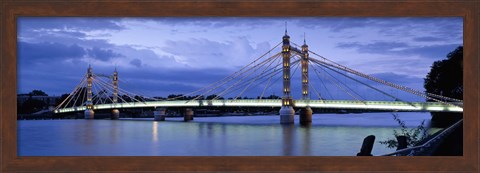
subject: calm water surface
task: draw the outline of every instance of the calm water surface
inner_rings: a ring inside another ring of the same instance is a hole
[[[192,121],[183,123],[183,118],[167,118],[167,121],[157,122],[152,118],[138,119],[103,120],[18,120],[18,155],[23,156],[291,156],[354,156],[360,151],[364,136],[375,135],[376,139],[372,154],[377,155],[393,152],[395,149],[389,149],[377,141],[393,138],[393,130],[398,129],[398,125],[393,119],[391,113],[364,113],[362,114],[313,114],[313,124],[309,127],[303,127],[298,124],[299,120],[296,114],[295,125],[279,125],[279,115],[263,116],[205,117],[197,117]],[[414,127],[420,124],[424,119],[429,125],[430,113],[399,113],[400,118],[406,122],[407,126]]]

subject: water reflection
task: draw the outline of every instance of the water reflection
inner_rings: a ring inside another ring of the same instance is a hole
[[[119,120],[115,121],[107,120],[65,120],[19,121],[18,143],[19,153],[23,156],[76,156],[80,155],[105,156],[246,156],[353,156],[358,152],[364,137],[372,134],[376,136],[378,142],[392,137],[392,130],[398,127],[388,114],[334,115],[324,115],[314,116],[313,123],[307,126],[302,126],[297,123],[288,125],[280,125],[278,116],[221,117],[197,118],[190,122],[168,121],[154,122],[150,119],[142,121],[134,120]],[[430,118],[430,114],[406,113],[409,124],[415,125],[424,119]],[[388,153],[393,151],[380,144],[376,143],[372,152],[375,155]]]
[[[311,136],[310,134],[311,124],[304,126],[302,126],[301,130],[303,133],[303,147],[302,154],[306,156],[309,155],[311,155]]]
[[[93,131],[97,128],[94,128],[94,124],[93,120],[83,120],[81,121],[85,121],[83,128],[82,126],[78,127],[77,131],[78,130],[80,130],[80,135],[81,134],[83,134],[82,138],[83,145],[84,144],[89,145],[93,143],[94,137],[94,135],[95,131]],[[81,131],[85,131],[83,133]]]
[[[283,155],[287,156],[300,155],[312,155],[311,150],[312,141],[311,136],[311,125],[303,126],[299,126],[299,127],[293,124],[286,124],[281,126],[282,130],[283,146]]]
[[[116,121],[109,122],[109,124],[112,124],[112,128],[111,126],[108,130],[110,133],[110,144],[114,144],[118,142],[117,140],[118,140],[120,134],[121,128],[120,129],[118,121],[114,120]]]
[[[284,124],[280,126],[282,127],[283,140],[283,155],[286,156],[292,156],[294,152],[295,145],[295,141],[294,124]]]
[[[157,143],[158,141],[158,122],[156,121],[155,120],[152,124],[152,138],[153,142]]]

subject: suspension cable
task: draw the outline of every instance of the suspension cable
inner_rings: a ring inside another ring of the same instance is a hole
[[[127,101],[122,97],[125,96],[126,96],[132,100],[133,100],[132,97],[127,94],[126,94],[122,92],[116,94],[118,94],[118,95],[117,99],[118,97],[122,102],[123,100],[123,103],[131,104],[131,102]],[[113,88],[110,86],[106,86],[106,84],[104,83],[99,82],[99,84],[103,85],[103,87],[104,87],[109,90],[109,91],[113,93]],[[113,103],[113,100],[112,101]]]
[[[323,101],[324,100],[321,96],[319,92],[317,91],[315,87],[313,87],[311,83],[309,83],[309,87],[312,88],[313,88],[313,89],[317,95],[317,97],[320,98],[318,99]]]
[[[141,101],[137,99],[134,97],[130,96],[129,92],[128,91],[126,92],[123,91],[125,90],[118,88],[119,93],[126,93],[123,95],[125,95],[131,99],[135,101],[140,102],[146,104],[144,101]],[[106,82],[100,79],[98,80],[100,84],[101,82],[102,84],[108,86],[105,88],[113,88],[113,84]],[[134,93],[133,95],[135,95]],[[136,96],[138,96],[137,94]]]
[[[72,94],[70,98],[64,107],[64,108],[68,105],[69,105],[72,100],[74,100],[75,95],[77,95],[80,91],[81,93],[81,89],[85,88],[83,87],[80,88],[80,87],[76,89]],[[80,85],[80,86],[84,86],[86,81],[87,80],[83,80],[81,84]],[[77,106],[74,102],[73,105],[75,107]]]
[[[326,87],[326,85],[323,81],[318,73],[315,73],[317,77],[321,83],[322,85],[325,89],[327,94],[329,95],[332,100],[333,98],[333,97],[328,89],[328,87]],[[314,68],[311,61],[308,61],[309,64],[313,66],[311,67]],[[325,79],[326,78],[324,74],[322,72],[322,77],[323,75]]]
[[[362,73],[349,68],[333,62],[331,63],[326,63],[328,62],[318,60],[314,58],[311,58],[312,61],[315,61],[326,65],[332,67],[354,74],[379,83],[395,88],[409,93],[424,97],[425,98],[429,99],[434,100],[441,103],[459,107],[464,107],[460,105],[456,105],[451,103],[445,102],[436,98],[431,97],[418,91],[414,90],[410,88],[395,84],[392,83],[372,76],[368,75]],[[454,99],[442,96],[440,97],[451,100],[460,101],[462,100],[460,100]],[[328,59],[324,58],[324,60],[330,61]],[[321,57],[320,55],[313,53],[316,55]]]
[[[277,65],[274,69],[274,70],[266,74],[262,75],[262,79],[267,76],[274,76],[281,72],[283,68],[279,66],[283,65],[280,63],[281,64],[277,64]],[[269,79],[264,79],[264,80],[260,82],[257,84],[255,85],[258,86],[260,84],[264,83],[264,82]],[[242,85],[238,87],[238,89],[233,90],[235,91],[239,89],[242,89],[240,88],[244,86],[245,85]],[[235,100],[237,99],[237,97],[234,99],[232,100]]]
[[[84,76],[72,91],[60,104],[55,107],[55,110],[59,109],[72,95],[79,87],[80,86],[81,86],[84,81],[86,76]],[[64,106],[63,108],[65,108]]]
[[[262,61],[262,62],[253,66],[249,68],[245,71],[241,72],[242,73],[235,75],[237,76],[232,77],[226,81],[225,81],[219,85],[216,86],[207,91],[193,99],[191,100],[195,100],[197,99],[203,95],[206,95],[219,87],[224,85],[226,83],[236,78],[233,78],[241,75],[242,75],[247,72],[248,72],[252,69],[258,67],[258,66],[263,64],[267,61],[272,59],[276,57],[274,56],[277,56],[277,54],[271,57],[266,60]],[[245,76],[241,79],[242,80],[244,80],[242,79],[246,77]],[[233,85],[229,87],[230,89]],[[192,101],[190,100],[186,102]]]
[[[122,92],[127,94],[128,95],[132,95],[146,97],[143,95],[127,91],[119,87],[117,88],[119,92]],[[112,84],[109,82],[107,82],[100,78],[97,78],[98,80],[102,82],[108,87],[105,88],[112,88],[114,87],[113,84]],[[149,96],[148,98],[150,98]],[[140,102],[142,102],[141,100]]]
[[[260,79],[262,79],[266,77],[267,76],[269,76],[274,75],[282,70],[282,68],[277,68],[282,64],[277,64],[274,68],[274,70],[272,72],[264,73],[259,76],[261,76]],[[247,86],[248,82],[255,80],[256,79],[249,79],[249,80],[244,83],[243,83],[239,85],[237,85],[237,87],[233,89],[232,90],[230,93],[236,92],[237,90],[242,89],[246,84]],[[268,79],[265,79],[259,83],[266,82],[264,81]],[[232,100],[232,101],[237,99],[237,97]],[[256,86],[259,84],[255,85]]]
[[[255,65],[251,68],[244,72],[250,72],[245,76],[244,76],[238,81],[220,93],[215,97],[211,100],[214,100],[218,98],[220,94],[221,95],[225,95],[223,94],[227,92],[233,87],[234,87],[241,82],[246,78],[255,73],[258,69],[263,67],[266,64],[271,61],[278,57],[276,56],[277,55],[273,56],[264,61],[260,62],[260,63]],[[256,68],[257,67],[259,68]],[[256,69],[253,69],[254,68]]]
[[[457,99],[443,96],[431,93],[419,91],[405,86],[403,86],[386,81],[354,70],[335,62],[320,55],[310,50],[309,51],[309,52],[323,59],[324,60],[323,62],[319,60],[312,58],[315,61],[317,61],[344,71],[357,75],[376,82],[395,88],[403,91],[423,97],[429,99],[435,100],[435,101],[459,107],[464,107],[462,106],[456,105],[436,99],[437,98],[453,101],[458,102],[462,102],[462,100]],[[296,43],[290,42],[293,44],[298,46]],[[328,63],[324,61],[328,61],[330,63]],[[432,97],[437,97],[435,98]]]
[[[280,67],[281,68],[276,68],[274,71],[270,72],[267,74],[262,76],[263,79],[266,76],[272,76],[276,75],[282,71],[283,69],[283,67]],[[264,80],[256,84],[255,86],[257,86],[264,83],[264,82],[269,79],[264,79]],[[297,64],[298,64],[299,61],[295,61],[290,65],[295,66]],[[276,66],[278,67],[278,66],[282,66],[282,63],[280,63]]]
[[[97,92],[99,93],[101,92],[102,94],[100,98],[105,97],[105,98],[102,103],[102,100],[101,102],[102,104],[106,104],[108,99],[109,101],[110,99],[111,103],[113,103],[113,99],[108,95],[110,95],[109,92],[111,91],[110,88],[110,87],[102,85],[99,82],[95,84],[99,85],[96,87],[100,88],[100,91]],[[113,95],[113,92],[111,92],[112,93]],[[97,78],[96,80],[98,80]]]
[[[337,70],[334,69],[330,67],[324,65],[317,62],[312,62],[314,63],[328,69],[337,73],[354,81],[364,85],[378,92],[396,100],[402,101],[402,100],[396,97],[381,90],[368,84],[361,81],[352,77],[342,73]]]
[[[337,83],[336,78],[335,78],[329,73],[324,69],[323,68],[319,68],[321,69],[328,75],[332,77],[333,79],[332,79],[329,77],[325,75],[327,80],[331,81],[333,83],[344,92],[346,93],[354,99],[361,102],[364,102],[362,101],[349,92],[347,90]],[[318,76],[318,72],[316,68],[313,68],[315,72]],[[333,80],[334,78],[335,80]],[[344,85],[343,83],[342,85]]]
[[[267,55],[281,44],[283,42],[279,42],[278,44],[261,56],[250,63],[246,65],[239,70],[228,76],[218,81],[204,87],[192,92],[176,97],[167,99],[168,100],[174,100],[185,96],[192,95],[195,93],[199,93],[201,91],[206,90],[211,87],[216,85],[219,83],[223,83],[219,85],[223,85],[224,81],[234,77],[238,75],[236,74],[239,73],[245,69],[246,68],[255,63],[260,59]],[[197,97],[191,100],[195,100],[202,96],[200,95]]]
[[[249,82],[249,84],[237,95],[234,100],[236,100],[237,97],[241,95],[250,87],[252,83],[257,81],[259,77],[265,73],[274,62],[277,62],[274,60],[281,59],[277,57],[277,58],[270,62],[270,63],[260,74],[256,76],[254,80],[251,80],[251,82]]]
[[[276,75],[275,73],[274,75],[272,75],[269,77],[267,82],[260,96],[260,99],[262,99],[267,88],[267,87],[270,83],[273,76]],[[281,59],[279,58],[277,59],[278,61],[275,66],[272,71],[274,71],[277,66],[281,64]]]

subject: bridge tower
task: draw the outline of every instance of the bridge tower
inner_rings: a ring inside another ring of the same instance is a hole
[[[115,70],[113,74],[113,80],[112,78],[113,86],[113,96],[112,103],[115,107],[118,101],[118,73],[116,67]],[[118,119],[120,114],[119,110],[117,108],[113,108],[112,111],[111,119]]]
[[[89,68],[87,70],[87,94],[86,109],[84,113],[85,120],[86,119],[94,119],[93,103],[92,100],[92,87],[93,75],[91,66],[89,64]]]
[[[308,45],[306,44],[305,35],[304,36],[304,43],[301,48],[302,48],[301,64],[302,72],[302,99],[306,101],[307,105],[306,108],[300,109],[300,124],[305,125],[311,123],[312,119],[312,110],[308,104],[310,99],[309,94],[309,84],[308,67],[309,59],[308,61],[309,56],[308,49]]]
[[[283,37],[282,53],[283,59],[283,89],[282,106],[279,112],[280,114],[280,123],[283,124],[289,124],[294,123],[294,110],[292,106],[292,99],[290,93],[290,59],[291,55],[290,38],[287,33],[287,28],[285,28],[285,34]]]

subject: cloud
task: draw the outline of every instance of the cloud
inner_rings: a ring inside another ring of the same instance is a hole
[[[454,50],[459,46],[462,46],[459,44],[448,44],[444,45],[438,45],[424,46],[408,49],[410,50],[406,50],[406,53],[409,54],[416,54],[425,57],[430,58],[441,59],[445,59],[448,53]]]
[[[146,22],[154,22],[168,25],[169,26],[192,26],[210,28],[223,28],[228,27],[247,28],[249,29],[272,25],[272,24],[277,22],[278,18],[261,17],[204,17],[200,18],[194,17],[161,17],[159,18],[131,18],[130,22],[131,21]]]
[[[413,37],[432,37],[443,39],[443,44],[447,44],[447,41],[457,40],[461,40],[463,36],[463,19],[460,17],[358,17],[354,18],[350,17],[309,17],[305,18],[298,18],[294,25],[316,30],[327,29],[326,33],[335,38],[361,38],[365,39],[372,38],[388,40],[396,39],[397,40],[407,39]],[[369,35],[373,33],[376,35]]]
[[[372,76],[385,80],[389,82],[406,86],[410,85],[408,84],[417,83],[418,81],[419,80],[423,80],[423,78],[414,77],[409,75],[404,75],[391,72],[387,72],[383,73],[379,73],[369,74]]]
[[[117,57],[125,57],[109,49],[104,49],[96,47],[90,48],[84,48],[76,44],[66,45],[67,44],[49,42],[33,43],[24,42],[20,41],[18,44],[19,53],[18,54],[19,60],[23,62],[28,64],[37,63],[50,63],[53,61],[77,61],[87,57],[89,57],[105,62]]]
[[[99,48],[98,47],[94,47],[90,49],[87,49],[88,53],[88,57],[89,56],[98,60],[106,62],[107,61],[111,60],[112,58],[119,57],[124,57],[123,55],[113,52],[112,50]]]
[[[131,59],[130,64],[136,66],[137,67],[141,67],[142,63],[142,61],[140,59],[136,58],[132,60]]]
[[[409,20],[408,18],[398,18],[390,17],[392,18],[370,17],[353,18],[351,17],[307,17],[303,18],[299,18],[295,23],[297,25],[312,29],[327,28],[333,32],[342,32],[348,29],[364,28],[369,27],[376,27],[376,28],[380,27],[384,28],[393,27]]]
[[[457,44],[447,44],[439,45],[417,46],[412,46],[406,43],[393,41],[391,42],[381,41],[377,41],[372,43],[361,43],[357,42],[347,43],[338,43],[336,47],[344,49],[354,49],[360,53],[366,53],[386,55],[392,55],[409,56],[416,55],[428,58],[441,59],[445,58],[449,51],[453,51],[457,47],[461,45]]]
[[[194,69],[169,69],[150,67],[144,67],[140,68],[128,68],[130,69],[117,68],[120,82],[119,87],[128,91],[136,92],[137,91],[142,94],[150,96],[161,96],[165,97],[169,94],[183,94],[194,91],[207,86],[225,77],[233,72],[224,69],[218,68]]]
[[[118,22],[118,18],[93,17],[88,18],[82,17],[21,17],[17,20],[18,22],[18,27],[22,30],[45,29],[66,29],[86,31],[97,30],[121,30],[126,28]]]
[[[117,70],[119,74],[120,88],[136,93],[151,96],[166,96],[173,93],[180,94],[190,92],[206,86],[223,78],[227,75],[234,72],[219,67],[213,68],[192,69],[190,68],[161,68],[151,65],[145,65],[142,58],[134,58],[126,63],[133,63],[132,67],[136,67],[135,63],[139,62],[142,68],[132,68],[128,66],[118,66]],[[85,75],[89,63],[85,61],[80,61],[72,62],[71,59],[58,58],[55,62],[47,58],[43,63],[32,63],[33,59],[25,61],[19,61],[18,72],[18,93],[27,93],[34,89],[39,89],[44,91],[50,95],[60,95],[66,93],[70,93]],[[111,63],[107,66],[92,63],[93,73],[100,74],[111,75],[114,70],[114,64]],[[26,59],[19,56],[19,60]],[[159,63],[158,57],[155,57]],[[167,66],[170,64],[163,64]]]
[[[114,60],[118,65],[126,67],[128,66],[139,67],[136,65],[140,64],[135,59],[139,60],[141,66],[145,67],[160,68],[172,69],[173,68],[188,68],[183,63],[177,62],[174,56],[170,55],[165,55],[154,53],[153,49],[141,48],[132,48],[136,46],[126,45],[116,46],[111,48],[125,57],[121,59]],[[128,62],[126,64],[123,62]]]
[[[39,61],[35,59],[31,59],[22,57],[19,57],[17,72],[17,85],[19,93],[28,93],[34,89],[38,89],[42,90],[46,92],[50,95],[59,95],[65,93],[70,93],[79,82],[84,76],[86,72],[88,65],[85,61],[75,61],[75,63],[72,63],[73,59],[69,59],[59,58],[55,60],[51,60]]]
[[[424,36],[422,37],[417,37],[413,38],[414,41],[423,42],[431,42],[440,41],[444,41],[447,39],[437,37],[429,36]]]
[[[380,41],[376,42],[367,44],[363,44],[358,42],[348,43],[338,43],[337,46],[339,48],[353,48],[358,50],[359,52],[364,53],[379,53],[393,51],[396,49],[400,48],[402,49],[408,46],[406,43],[394,42],[389,42]]]
[[[85,49],[75,44],[71,45],[67,45],[58,43],[45,42],[41,43],[36,43],[18,42],[18,57],[20,61],[33,63],[38,62],[47,62],[63,60],[68,59],[78,59],[83,57],[86,53]]]
[[[187,64],[192,68],[209,68],[221,66],[227,68],[236,68],[236,66],[242,66],[252,61],[270,49],[270,44],[265,42],[259,43],[254,47],[250,45],[250,41],[244,36],[228,42],[218,42],[205,39],[192,39],[180,41],[166,41],[166,46],[160,49],[165,52],[174,56],[176,60],[182,63]]]

